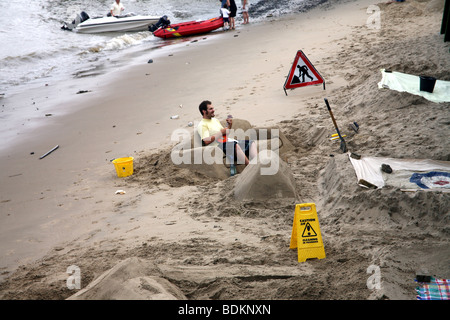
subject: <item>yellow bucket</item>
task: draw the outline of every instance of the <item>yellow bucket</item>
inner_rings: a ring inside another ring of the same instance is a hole
[[[133,157],[125,157],[123,158],[119,158],[112,161],[115,167],[118,177],[125,177],[129,176],[133,174]]]

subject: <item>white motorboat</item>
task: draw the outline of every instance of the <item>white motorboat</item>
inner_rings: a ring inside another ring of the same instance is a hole
[[[139,15],[133,13],[117,16],[106,16],[90,18],[85,12],[81,12],[81,14],[77,14],[77,16],[70,25],[65,23],[62,29],[67,30],[71,30],[76,32],[85,33],[119,32],[125,32],[148,31],[150,25],[157,23],[160,19],[160,17]]]

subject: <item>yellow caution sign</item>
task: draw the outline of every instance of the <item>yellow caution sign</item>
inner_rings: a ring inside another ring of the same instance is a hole
[[[308,259],[315,258],[320,259],[325,258],[325,253],[315,204],[313,203],[306,203],[302,204],[297,204],[295,208],[293,226],[290,245],[290,249],[298,248],[298,262],[303,262]]]

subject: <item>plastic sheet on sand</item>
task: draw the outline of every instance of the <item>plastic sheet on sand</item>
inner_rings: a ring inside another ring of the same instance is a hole
[[[381,69],[382,77],[381,81],[377,84],[379,88],[385,88],[402,92],[407,92],[412,94],[419,95],[433,102],[439,103],[446,102],[450,102],[450,81],[436,80],[433,92],[431,93],[424,91],[420,91],[420,78],[421,77],[393,71],[391,72],[386,72],[385,69]]]
[[[349,157],[357,176],[358,181],[362,179],[371,183],[379,188],[386,186],[390,186],[399,188],[405,191],[414,190],[420,190],[435,191],[450,192],[450,161],[440,161],[425,159],[400,159],[381,157],[367,157],[363,156],[359,159],[351,158],[349,152]],[[381,168],[384,163],[392,169],[391,173],[382,172]]]

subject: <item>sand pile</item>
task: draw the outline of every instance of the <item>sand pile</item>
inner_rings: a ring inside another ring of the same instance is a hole
[[[166,279],[162,278],[162,273],[158,268],[149,261],[132,257],[121,262],[103,274],[85,288],[67,299],[70,300],[182,300],[186,299],[183,293]]]
[[[449,213],[450,195],[439,192],[406,193],[394,188],[368,189],[359,186],[347,154],[341,152],[338,141],[328,140],[335,131],[321,94],[302,99],[305,110],[292,118],[276,123],[295,148],[282,161],[290,175],[282,181],[291,181],[295,197],[281,197],[267,201],[253,184],[246,186],[257,194],[235,201],[235,185],[245,178],[245,173],[222,180],[209,178],[172,164],[170,160],[171,145],[156,152],[141,151],[136,158],[135,175],[124,180],[128,186],[142,190],[141,194],[117,206],[124,214],[140,210],[138,203],[162,190],[171,193],[178,223],[166,226],[167,233],[181,224],[197,223],[201,226],[187,236],[174,232],[172,240],[142,235],[131,245],[124,237],[87,246],[81,241],[68,246],[65,250],[54,250],[38,262],[21,268],[0,286],[1,298],[6,299],[67,298],[74,293],[60,286],[67,276],[60,271],[75,262],[84,270],[83,287],[126,258],[135,257],[152,261],[162,277],[178,288],[187,299],[415,299],[415,275],[419,270],[443,278],[450,278]],[[347,85],[325,93],[350,150],[362,155],[429,159],[450,161],[450,103],[437,104],[410,94],[378,89],[382,68],[413,74],[428,74],[442,80],[450,80],[449,47],[438,33],[442,1],[408,1],[403,3],[378,4],[382,11],[382,29],[368,32],[366,26],[356,26],[346,39],[336,40],[339,49],[320,61],[324,78],[339,76],[346,80]],[[289,249],[295,203],[316,202],[326,254],[326,259],[297,263],[297,251]],[[381,290],[369,290],[367,286],[368,268],[371,264],[381,268]],[[348,124],[355,121],[361,126],[358,133],[348,129]]]
[[[249,200],[254,200],[267,201],[272,199],[287,198],[296,199],[295,181],[291,171],[285,162],[281,160],[278,154],[269,150],[268,152],[260,153],[259,157],[255,163],[248,166],[236,179],[234,187],[234,197],[236,201]]]

